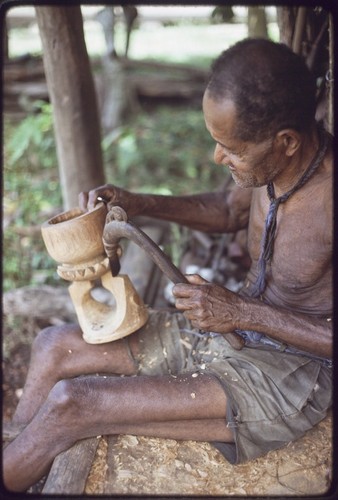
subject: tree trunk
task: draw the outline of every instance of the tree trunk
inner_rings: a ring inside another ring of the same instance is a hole
[[[264,6],[248,6],[248,36],[252,38],[268,38],[267,22],[265,10]]]
[[[41,38],[46,79],[53,108],[54,125],[60,177],[64,206],[65,210],[77,206],[79,191],[86,191],[104,183],[104,174],[100,138],[100,126],[94,84],[84,38],[82,14],[79,6],[53,7],[35,7],[37,20]]]

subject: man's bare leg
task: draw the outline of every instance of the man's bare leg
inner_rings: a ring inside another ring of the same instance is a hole
[[[193,377],[189,374],[173,376],[150,377],[87,377],[61,381],[56,384],[36,415],[23,431],[4,451],[4,478],[7,488],[17,491],[23,491],[45,474],[56,455],[73,445],[78,439],[105,434],[117,434],[124,433],[182,439],[194,439],[210,441],[233,441],[231,429],[226,427],[226,396],[219,382],[213,377],[206,374]]]
[[[128,345],[126,339],[118,340],[110,343],[94,345],[89,345],[83,340],[80,328],[76,325],[65,325],[61,327],[51,327],[44,330],[38,335],[33,344],[29,369],[23,393],[20,399],[13,418],[13,424],[27,424],[33,417],[47,397],[55,383],[63,379],[89,374],[102,373],[132,375],[136,373],[137,367],[132,357],[130,349],[137,354],[137,333],[128,337]]]

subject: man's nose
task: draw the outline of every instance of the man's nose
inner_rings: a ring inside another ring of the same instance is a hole
[[[214,155],[214,159],[215,163],[219,165],[229,163],[229,158],[228,158],[224,149],[223,147],[218,144],[217,143],[215,148]]]

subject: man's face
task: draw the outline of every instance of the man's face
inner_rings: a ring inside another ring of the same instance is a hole
[[[240,187],[259,187],[267,184],[274,179],[277,174],[281,171],[282,167],[280,163],[281,158],[275,151],[273,138],[258,143],[250,142],[245,142],[236,138],[233,133],[236,129],[236,110],[233,101],[226,99],[217,101],[210,97],[207,90],[203,100],[203,109],[206,126],[211,135],[216,142],[216,146],[214,156],[215,163],[221,165],[228,166],[234,180]]]

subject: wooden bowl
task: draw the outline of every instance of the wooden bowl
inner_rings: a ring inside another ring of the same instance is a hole
[[[42,236],[46,247],[49,254],[56,262],[69,265],[77,265],[85,262],[89,262],[101,255],[105,254],[102,237],[107,211],[105,204],[99,202],[94,209],[88,212],[84,212],[79,208],[75,208],[60,214],[43,223],[41,227]]]

